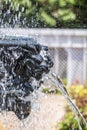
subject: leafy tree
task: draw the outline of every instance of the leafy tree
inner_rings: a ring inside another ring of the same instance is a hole
[[[9,27],[9,23],[12,26],[31,27],[53,27],[57,28],[58,27],[63,28],[67,28],[82,27],[86,28],[87,24],[87,9],[86,0],[50,0],[1,0],[1,5],[0,9],[1,9],[0,13],[1,21],[1,25],[7,26],[8,25]]]

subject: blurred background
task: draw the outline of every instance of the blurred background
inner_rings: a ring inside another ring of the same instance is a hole
[[[66,87],[66,89],[68,85],[70,87],[67,89],[71,96],[75,101],[77,105],[80,109],[85,118],[87,119],[87,1],[85,0],[0,0],[0,34],[3,32],[3,28],[9,30],[10,34],[13,35],[20,32],[26,35],[33,35],[38,37],[38,42],[41,44],[47,45],[49,48],[50,55],[54,63],[53,72],[54,72],[61,77]],[[58,126],[56,130],[66,130],[71,129],[78,130],[78,124],[75,119],[69,108],[68,109],[67,107],[65,116],[63,119],[59,128],[58,129]],[[12,28],[17,31],[13,34],[11,30],[10,29]],[[49,89],[44,89],[44,92],[48,92],[49,94]],[[23,28],[23,30],[22,31],[17,28]],[[83,130],[87,130],[84,127],[83,125]],[[5,29],[5,33],[7,33],[6,31]]]
[[[9,22],[11,24],[9,25],[15,26],[17,25],[13,25],[13,22],[18,25],[16,26],[25,27],[30,27],[37,28],[35,27],[42,28],[82,28],[82,29],[87,27],[87,7],[86,0],[50,0],[0,0],[0,18],[3,18],[0,20],[0,24],[2,21],[5,26],[7,26]]]
[[[77,83],[82,84],[86,83],[87,77],[87,31],[85,30],[87,27],[87,7],[86,0],[82,0],[78,1],[79,0],[0,0],[0,27],[3,28],[11,27],[14,28],[33,28],[30,32],[31,35],[39,35],[40,39],[40,43],[44,44],[49,46],[51,55],[54,60],[54,70],[57,74],[61,75],[60,76],[69,87],[73,84]]]

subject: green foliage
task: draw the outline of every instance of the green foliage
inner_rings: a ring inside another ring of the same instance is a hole
[[[19,14],[20,11],[21,17],[20,15],[21,23],[20,22],[19,26],[28,27],[53,27],[58,28],[56,27],[73,28],[86,28],[87,26],[87,7],[86,0],[81,1],[75,0],[1,0],[0,2],[2,13],[0,13],[0,17],[3,19],[3,23],[8,23],[10,18],[11,18],[10,23],[11,25],[14,20],[13,16],[14,18],[16,14],[17,18]],[[4,16],[4,15],[10,8],[10,14],[7,14],[7,16]],[[18,25],[18,20],[17,23]]]
[[[86,120],[87,120],[87,97],[86,99],[87,93],[87,86],[85,85],[86,86],[80,85],[74,85],[68,88],[70,89],[68,90],[71,97],[74,98],[76,104],[80,110]],[[59,130],[69,130],[70,128],[70,130],[74,129],[75,130],[79,130],[78,123],[73,112],[71,112],[71,110],[68,105],[66,108],[66,113],[64,118],[60,124],[58,123]],[[81,118],[79,118],[80,123],[83,130],[87,130],[87,129],[84,125],[81,120]]]
[[[60,129],[58,130],[74,130],[72,129],[76,130],[79,130],[79,128],[77,120],[76,121],[75,117],[72,112],[70,112],[66,114],[63,121],[59,124],[58,124]],[[87,130],[87,129],[84,125],[83,123],[81,126],[83,130]]]
[[[44,23],[52,26],[55,26],[56,22],[55,19],[54,19],[49,15],[45,12],[43,12],[45,11],[41,12],[41,16],[43,20],[44,21],[46,22]]]
[[[71,10],[67,9],[61,9],[57,12],[59,12],[60,17],[63,21],[74,20],[75,20],[76,16],[75,15]]]
[[[87,86],[80,85],[76,84],[78,85],[72,85],[72,86],[68,88],[68,90],[72,98],[76,99],[76,102],[79,98],[80,100],[85,98],[87,94]]]
[[[64,85],[67,85],[67,79],[65,78],[62,79]]]
[[[43,93],[52,94],[52,93],[55,94],[61,94],[61,92],[57,89],[53,90],[48,88],[43,88],[42,91]]]

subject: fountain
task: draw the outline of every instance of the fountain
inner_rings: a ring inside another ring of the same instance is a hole
[[[0,46],[0,87],[0,107],[1,111],[4,110],[11,111],[15,112],[15,113],[19,119],[23,119],[27,117],[29,115],[31,108],[31,102],[29,98],[29,96],[34,90],[39,88],[39,87],[42,82],[42,77],[49,72],[50,69],[53,65],[53,63],[50,58],[48,54],[48,47],[44,46],[42,46],[36,42],[33,38],[20,38],[22,37],[14,38],[16,37],[12,38],[10,36],[11,43],[10,43],[8,38],[5,38]],[[20,41],[22,40],[23,44],[21,43],[20,45]],[[27,96],[28,100],[24,100]]]
[[[40,45],[34,38],[21,36],[15,37],[17,36],[7,36],[2,37],[1,35],[0,40],[0,102],[0,110],[2,114],[2,111],[13,111],[17,116],[19,120],[22,120],[28,117],[30,113],[32,108],[31,107],[32,93],[36,90],[38,90],[40,86],[43,82],[43,77],[48,77],[48,79],[50,79],[57,89],[58,89],[62,92],[66,99],[69,103],[72,109],[76,115],[77,117],[81,118],[81,120],[87,127],[87,124],[84,118],[77,107],[74,104],[71,100],[69,96],[65,87],[59,78],[54,74],[50,72],[50,70],[53,65],[53,63],[50,58],[48,51],[48,48],[49,47]],[[1,23],[1,27],[14,27],[21,24],[20,18],[21,14],[19,12],[17,16],[18,17],[10,17],[10,9],[12,8],[8,8],[7,12],[4,14],[3,15],[1,20],[0,18]],[[78,118],[79,130],[82,130],[81,126]],[[7,20],[6,22],[4,18],[8,17],[9,16],[8,22]],[[6,3],[10,2],[11,1],[7,0]],[[22,23],[24,22],[23,20]],[[1,8],[0,10],[1,12]]]
[[[79,120],[79,118],[81,119],[81,123],[82,123],[87,126],[87,124],[84,118],[77,107],[78,106],[75,106],[68,94],[67,91],[60,78],[58,77],[52,72],[50,70],[53,65],[53,63],[51,59],[50,58],[48,51],[48,47],[46,46],[40,45],[34,38],[30,37],[13,37],[5,36],[4,38],[0,38],[0,83],[0,110],[1,112],[6,111],[13,111],[19,119],[20,120],[22,120],[28,117],[31,112],[32,107],[31,103],[33,99],[32,98],[32,93],[39,89],[39,88],[43,82],[44,77],[51,81],[51,82],[55,87],[56,88],[60,90],[68,102],[72,109],[76,115],[79,127],[79,130],[82,130]]]

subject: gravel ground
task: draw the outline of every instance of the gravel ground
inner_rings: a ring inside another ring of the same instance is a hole
[[[63,96],[62,95],[50,94],[46,94],[44,95],[40,97],[39,97],[35,104],[37,106],[33,106],[36,108],[32,110],[30,116],[22,122],[19,121],[14,113],[10,112],[7,113],[3,112],[0,116],[0,130],[56,130],[56,124],[61,121],[61,120],[63,117],[65,113],[65,110],[66,102]]]

